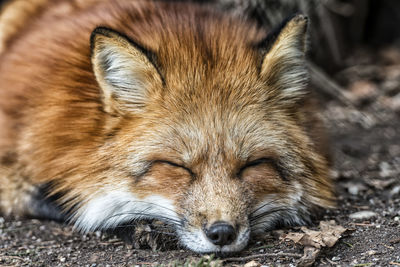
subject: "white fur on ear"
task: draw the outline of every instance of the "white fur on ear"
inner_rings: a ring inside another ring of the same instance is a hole
[[[297,15],[287,23],[279,33],[276,39],[267,53],[264,58],[261,69],[261,76],[271,88],[275,89],[282,100],[292,102],[302,97],[306,94],[306,87],[308,83],[308,73],[305,60],[306,41],[307,29],[307,17],[301,15]]]
[[[105,28],[98,28],[93,31],[91,38],[92,52],[92,63],[94,72],[97,80],[102,90],[103,103],[105,111],[111,113],[140,112],[145,107],[148,96],[148,91],[151,85],[157,84],[161,84],[161,78],[153,64],[145,54],[145,50],[122,35],[112,30]]]

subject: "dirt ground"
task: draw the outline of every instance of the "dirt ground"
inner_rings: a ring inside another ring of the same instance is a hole
[[[400,49],[392,47],[374,51],[362,51],[348,60],[348,67],[333,77],[346,89],[346,96],[354,105],[345,104],[333,98],[323,97],[323,114],[332,137],[334,155],[336,160],[334,176],[337,181],[338,206],[336,210],[327,211],[319,220],[325,221],[334,220],[336,224],[345,227],[346,231],[340,234],[340,239],[331,247],[322,245],[311,260],[304,262],[304,244],[283,237],[289,233],[302,233],[301,228],[285,229],[257,236],[245,251],[233,257],[219,259],[214,256],[201,256],[178,247],[174,236],[152,232],[158,228],[154,224],[142,225],[135,229],[135,242],[124,242],[114,234],[97,232],[85,235],[75,232],[72,227],[48,221],[28,220],[6,220],[0,217],[0,266],[161,266],[244,266],[248,267],[255,266],[330,266],[400,266]],[[308,229],[318,230],[318,221]],[[131,235],[122,232],[123,237],[130,239]]]

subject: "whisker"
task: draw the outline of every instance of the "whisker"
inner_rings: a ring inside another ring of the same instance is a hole
[[[113,215],[108,217],[107,220],[109,220],[115,217],[131,215],[140,216],[143,218],[134,218],[131,220],[138,221],[136,220],[147,219],[158,219],[158,220],[170,223],[174,225],[181,226],[182,222],[179,220],[160,215],[156,215],[148,213],[142,212],[126,212],[128,213],[123,213],[113,214]]]
[[[270,201],[266,203],[265,203],[254,210],[250,212],[249,216],[251,216],[258,211],[263,208],[276,202],[280,200],[279,199],[275,199],[271,201]]]
[[[136,201],[137,200],[133,201],[128,201],[130,202],[139,203],[143,203],[148,204],[159,207],[163,209],[168,210],[179,216],[180,216],[182,215],[178,213],[174,210],[170,208],[154,203],[145,201],[139,201],[141,200]]]
[[[151,219],[158,219],[162,221],[164,221],[177,225],[182,225],[183,221],[161,215],[154,215],[148,211],[152,209],[151,205],[163,209],[173,212],[174,216],[175,214],[179,217],[183,217],[182,215],[167,207],[158,204],[145,201],[133,201],[129,200],[131,201],[127,201],[121,205],[120,206],[121,209],[125,207],[126,205],[131,204],[140,203],[144,203],[149,205],[151,206],[147,208],[140,211],[134,212],[136,211],[128,212],[123,212],[116,214],[114,214],[106,218],[106,221],[110,220],[113,218],[121,216],[130,215],[134,215],[144,217],[148,217]]]
[[[268,210],[254,216],[252,216],[249,218],[250,222],[253,221],[255,221],[267,215],[277,212],[290,210],[290,208],[286,207],[275,207]]]
[[[298,210],[293,208],[287,207],[278,207],[269,210],[258,215],[250,218],[250,226],[253,227],[262,223],[264,222],[259,222],[258,220],[266,216],[271,215],[275,213],[284,212],[288,212],[290,211],[295,212]]]

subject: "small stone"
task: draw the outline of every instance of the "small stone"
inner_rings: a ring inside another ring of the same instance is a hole
[[[400,186],[395,186],[390,192],[390,196],[393,197],[395,195],[399,194],[400,192]]]
[[[354,219],[362,220],[365,219],[369,219],[377,216],[377,213],[376,213],[372,211],[359,211],[361,212],[356,212],[349,215],[349,218]]]
[[[65,257],[62,257],[58,260],[63,263],[67,260],[66,259]]]
[[[350,187],[348,190],[350,194],[354,195],[358,195],[359,190],[358,189],[357,187]]]
[[[358,195],[360,192],[368,190],[367,189],[367,188],[364,184],[360,183],[356,183],[351,182],[347,183],[343,186],[347,187],[348,192],[353,195]]]
[[[349,181],[347,182],[342,182],[340,183],[342,187],[344,187],[349,193],[353,195],[357,195],[360,194],[360,193],[368,190],[368,187],[364,184],[366,183],[360,182]]]
[[[245,264],[244,267],[260,267],[261,265],[261,264],[253,260],[254,261],[251,261]]]
[[[341,258],[337,256],[334,256],[334,258],[333,256],[331,260],[333,261],[337,261],[341,260]]]
[[[101,231],[96,231],[95,234],[97,238],[100,238],[102,234]]]
[[[393,173],[393,171],[391,165],[387,162],[384,161],[379,164],[380,170],[380,171],[379,175],[384,178],[387,177],[391,176]]]

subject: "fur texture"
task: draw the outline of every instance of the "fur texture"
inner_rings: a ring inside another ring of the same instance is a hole
[[[327,142],[316,110],[307,88],[307,73],[304,62],[307,19],[300,14],[282,26],[267,48],[261,46],[269,32],[250,22],[219,13],[210,8],[193,4],[121,0],[99,1],[36,0],[27,11],[11,3],[0,17],[2,52],[0,58],[0,210],[7,215],[22,216],[42,216],[32,203],[40,187],[46,185],[64,215],[81,230],[88,231],[115,227],[120,224],[143,218],[157,218],[174,226],[183,245],[197,252],[232,252],[244,249],[252,233],[285,224],[291,225],[306,223],[314,209],[332,207],[334,199],[326,147]],[[235,239],[229,244],[218,245],[210,241],[207,231],[215,222],[224,222],[234,227]],[[15,24],[4,17],[14,17],[9,11],[27,15]]]

